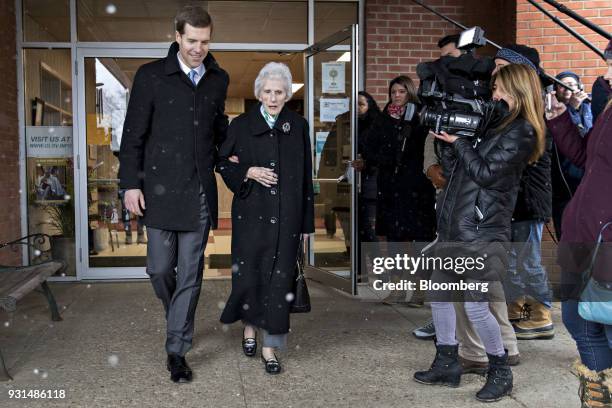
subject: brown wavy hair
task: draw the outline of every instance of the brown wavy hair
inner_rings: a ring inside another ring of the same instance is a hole
[[[391,89],[393,85],[398,84],[405,88],[407,92],[408,98],[408,102],[414,103],[418,103],[419,99],[417,95],[417,89],[413,81],[409,77],[404,75],[401,75],[396,77],[392,80],[389,85],[388,91],[389,103],[391,100]]]
[[[492,83],[502,87],[515,101],[513,109],[510,110],[510,114],[497,129],[503,129],[520,116],[529,122],[535,131],[536,142],[536,146],[529,160],[530,165],[535,162],[544,154],[545,146],[546,128],[544,118],[544,104],[540,79],[535,71],[531,68],[525,65],[519,64],[511,64],[500,68],[498,72],[492,77]]]

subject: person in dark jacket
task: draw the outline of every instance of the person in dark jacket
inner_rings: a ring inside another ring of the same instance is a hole
[[[358,233],[359,243],[358,247],[360,263],[368,261],[361,258],[361,242],[377,242],[378,239],[375,232],[376,212],[378,167],[368,165],[362,158],[367,148],[371,127],[381,113],[377,103],[370,94],[364,91],[360,91],[358,98],[358,157],[352,164],[356,171],[360,172],[360,189],[358,197]],[[365,281],[368,276],[360,276],[361,281]],[[362,269],[361,265],[358,270],[361,274]]]
[[[218,169],[226,184],[234,194],[232,205],[232,290],[221,316],[221,322],[229,324],[241,320],[245,324],[242,346],[246,356],[255,356],[257,347],[256,328],[262,329],[263,345],[261,354],[267,374],[280,374],[281,366],[274,349],[285,349],[290,322],[289,315],[299,242],[314,231],[314,204],[312,174],[312,155],[307,121],[296,113],[289,110],[284,104],[292,97],[292,76],[286,64],[271,62],[263,67],[255,82],[255,95],[261,103],[234,119],[230,126],[227,139],[221,148]]]
[[[360,158],[364,155],[368,145],[372,126],[381,113],[379,108],[376,102],[370,94],[364,91],[360,91],[358,99],[358,158],[353,164],[357,171],[360,171],[361,177],[361,189],[359,195],[359,238],[361,242],[376,242],[377,240],[375,229],[378,169],[375,165],[369,166]]]
[[[125,190],[124,200],[127,211],[142,217],[147,229],[147,271],[156,294],[164,305],[167,321],[166,350],[168,354],[167,365],[173,381],[190,381],[193,375],[184,357],[192,345],[195,312],[201,288],[204,263],[204,252],[210,227],[215,228],[217,221],[217,190],[214,172],[218,147],[226,138],[227,120],[224,110],[229,78],[208,51],[212,28],[211,18],[200,6],[186,6],[176,15],[176,41],[170,47],[167,57],[141,66],[135,76],[123,129],[120,151],[119,186]]]
[[[409,103],[413,105],[418,103],[416,88],[411,79],[405,76],[399,76],[391,81],[389,87],[389,100],[382,113],[371,126],[367,141],[368,147],[364,152],[364,158],[366,163],[379,169],[377,180],[378,194],[376,224],[376,234],[385,237],[388,242],[431,241],[435,236],[435,190],[422,171],[423,165],[424,143],[427,136],[427,130],[419,125],[416,115],[411,121],[404,120],[404,115]]]
[[[612,223],[612,161],[612,99],[610,99],[589,133],[582,137],[579,130],[572,121],[565,105],[554,101],[552,112],[547,112],[548,126],[561,153],[586,172],[574,195],[564,211],[562,221],[562,234],[558,252],[558,260],[562,270],[562,320],[576,343],[581,359],[574,365],[580,379],[580,397],[584,407],[607,406],[612,400],[611,390],[612,374],[612,326],[584,319],[578,311],[583,279],[594,256],[594,248],[600,235],[603,242],[594,260],[592,276],[599,284],[609,289],[612,281]],[[612,40],[605,51],[607,71],[603,78],[612,82]]]
[[[607,103],[612,96],[612,81],[603,76],[599,76],[592,86],[592,104],[593,124],[599,115],[604,109]]]
[[[398,76],[389,83],[389,101],[372,125],[368,133],[366,149],[362,152],[366,165],[378,168],[375,232],[378,236],[388,242],[429,242],[435,238],[435,189],[423,173],[424,146],[428,131],[420,125],[416,114],[411,120],[405,120],[406,109],[415,109],[418,102],[417,90],[412,80],[406,76]],[[382,301],[388,304],[406,302],[410,291],[394,291]]]
[[[552,217],[552,182],[551,177],[552,137],[547,134],[546,147],[543,154],[538,161],[527,166],[522,175],[519,191],[513,215],[511,232],[513,244],[508,259],[509,263],[508,274],[505,283],[505,292],[508,302],[508,318],[513,324],[517,339],[551,339],[554,335],[554,327],[551,314],[552,296],[546,270],[542,267],[541,254],[542,235],[545,223]],[[509,64],[520,64],[528,67],[537,73],[541,73],[539,54],[536,49],[523,45],[513,44],[499,50],[495,57],[496,69]]]
[[[435,282],[466,282],[475,284],[485,282],[496,297],[500,297],[501,281],[505,272],[503,244],[509,241],[512,216],[522,173],[527,163],[533,163],[542,155],[545,145],[544,111],[538,77],[534,71],[523,65],[511,65],[499,69],[493,77],[493,98],[498,101],[495,114],[487,126],[484,134],[475,141],[442,133],[436,136],[443,141],[441,155],[447,183],[437,201],[438,239],[436,254],[455,243],[461,243],[458,254],[455,250],[453,259],[482,257],[486,258],[485,267],[454,271],[434,270],[431,280]],[[472,289],[463,293],[467,315],[483,342],[489,359],[486,385],[475,395],[482,402],[496,401],[511,392],[513,384],[512,372],[508,364],[508,352],[504,348],[499,324],[489,309],[489,301],[493,300],[485,290]],[[436,356],[430,370],[415,373],[414,380],[424,384],[459,385],[462,371],[458,358],[458,346],[455,334],[456,319],[450,293],[432,292],[432,312],[436,333]]]

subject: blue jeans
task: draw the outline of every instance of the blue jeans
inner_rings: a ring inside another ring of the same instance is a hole
[[[562,316],[563,322],[569,332],[576,343],[578,351],[580,355],[582,363],[590,369],[598,372],[612,367],[612,326],[586,320],[581,317],[578,312],[578,300],[569,300],[562,302]]]
[[[512,302],[524,295],[529,295],[550,309],[552,296],[546,271],[541,265],[541,249],[543,222],[535,220],[512,222],[512,246],[508,258],[508,275],[505,280],[504,285],[508,302]]]

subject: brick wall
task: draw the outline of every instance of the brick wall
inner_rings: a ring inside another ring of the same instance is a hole
[[[406,74],[416,80],[416,64],[438,58],[439,52],[436,44],[441,37],[459,32],[456,27],[409,0],[367,0],[365,7],[366,90],[371,93],[382,106],[387,100],[388,83],[394,77],[401,74]],[[432,0],[426,2],[427,5],[467,26],[478,25],[484,29],[488,37],[494,41],[502,44],[514,42],[516,28],[515,17],[516,1],[496,0]],[[490,47],[485,47],[478,53],[490,55],[495,51]]]
[[[541,56],[543,68],[551,75],[569,69],[581,76],[586,90],[590,91],[594,80],[605,72],[605,63],[591,50],[557,25],[525,0],[517,0],[517,42],[537,48]],[[612,1],[563,0],[561,3],[595,24],[612,33]],[[571,27],[603,51],[607,43],[606,39],[540,0],[541,5]]]
[[[0,71],[2,75],[2,81],[0,81],[0,140],[0,184],[2,188],[0,195],[0,242],[5,242],[21,236],[19,193],[20,186],[19,177],[19,148],[17,102],[16,49],[16,41],[15,32],[16,26],[14,6],[14,0],[0,0],[0,37],[2,41],[0,45]],[[0,264],[16,264],[20,262],[20,253],[4,249],[0,251]]]

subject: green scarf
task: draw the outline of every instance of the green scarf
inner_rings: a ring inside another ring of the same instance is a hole
[[[260,110],[265,120],[270,128],[272,129],[278,116],[279,115],[272,115],[267,112],[263,105],[260,105]]]

